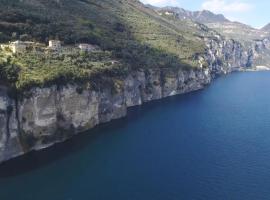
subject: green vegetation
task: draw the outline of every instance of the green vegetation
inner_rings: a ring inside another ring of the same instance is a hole
[[[81,55],[79,52],[71,54],[49,54],[29,53],[21,55],[10,56],[1,51],[0,72],[1,80],[9,83],[20,89],[28,88],[34,85],[44,85],[58,81],[63,82],[88,80],[98,74],[106,74],[109,76],[122,76],[130,70],[141,68],[153,68],[182,67],[189,68],[198,66],[197,56],[205,52],[205,47],[203,41],[196,36],[198,32],[197,28],[187,24],[186,22],[174,22],[159,15],[154,11],[144,7],[138,0],[71,0],[67,1],[61,0],[2,0],[0,3],[1,8],[0,19],[0,42],[5,42],[16,39],[37,41],[47,43],[49,39],[59,39],[65,42],[65,44],[75,44],[81,42],[86,42],[99,45],[103,51],[95,54],[91,54]],[[111,60],[118,60],[117,64],[112,64]]]
[[[13,83],[16,88],[20,90],[29,88],[33,86],[44,86],[44,85],[57,82],[57,83],[62,84],[69,82],[81,82],[98,79],[105,75],[107,75],[111,77],[124,75],[126,72],[122,64],[113,60],[111,52],[103,51],[87,53],[88,52],[80,52],[78,49],[71,52],[48,53],[40,52],[29,52],[22,54],[11,56],[3,52],[0,55],[0,74],[1,80],[5,80]]]

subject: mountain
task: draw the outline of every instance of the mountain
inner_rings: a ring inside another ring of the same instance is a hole
[[[270,23],[266,25],[260,30],[270,32]]]
[[[255,66],[270,66],[270,32],[267,31],[268,26],[260,30],[239,22],[233,22],[227,19],[222,15],[218,15],[213,13],[209,11],[196,11],[194,12],[186,10],[182,8],[172,7],[165,7],[163,8],[152,8],[161,16],[171,21],[180,22],[200,27],[205,30],[205,27],[199,25],[205,25],[208,29],[207,33],[212,32],[212,36],[215,38],[216,34],[226,38],[222,39],[238,42],[240,43],[240,47],[235,45],[236,51],[240,51],[238,48],[245,50],[244,54],[248,55],[249,58],[248,65]],[[228,53],[226,48],[219,52],[222,56],[222,54],[229,55],[233,52]],[[221,39],[216,38],[219,42],[219,45],[221,45]],[[208,44],[210,48],[213,44]],[[200,34],[203,32],[201,29]],[[215,34],[214,29],[216,32]],[[243,54],[243,52],[240,53]]]
[[[201,23],[220,23],[229,22],[229,20],[225,18],[222,14],[215,14],[209,11],[205,10],[201,11],[192,12],[194,13],[194,17],[193,17],[195,21],[197,21]]]
[[[72,44],[80,42],[89,42],[97,44],[107,49],[116,48],[130,45],[126,43],[133,41],[134,45],[142,43],[181,55],[176,51],[182,51],[183,48],[175,50],[174,47],[170,46],[168,40],[179,40],[179,37],[184,46],[188,44],[190,49],[192,41],[196,39],[190,34],[185,33],[182,29],[175,27],[163,18],[159,16],[152,10],[147,8],[137,0],[105,0],[101,1],[93,0],[71,0],[67,1],[61,0],[0,0],[1,11],[0,16],[0,41],[4,42],[14,39],[25,38],[29,40],[35,40],[41,42],[46,42],[51,38],[58,38],[68,44]],[[196,47],[186,51],[188,57],[194,53],[197,49],[197,41],[193,43]]]
[[[215,14],[211,12],[206,10],[200,11],[196,11],[194,12],[186,10],[182,8],[174,7],[166,7],[162,8],[156,8],[156,10],[160,13],[166,14],[167,11],[167,15],[170,13],[174,13],[176,17],[180,18],[181,19],[190,19],[194,21],[205,24],[206,23],[218,23],[229,22],[229,20],[225,18],[222,14]]]
[[[20,73],[18,77],[12,78],[13,83],[15,80],[17,87],[24,87],[27,85],[38,85],[57,80],[62,79],[69,80],[75,78],[81,80],[82,77],[88,77],[88,74],[99,73],[105,71],[110,74],[120,75],[127,72],[131,69],[144,68],[181,67],[191,68],[199,66],[199,62],[195,59],[196,55],[204,54],[206,47],[203,40],[192,34],[199,31],[196,27],[190,27],[184,22],[180,22],[176,25],[159,15],[153,10],[146,7],[137,0],[71,0],[67,1],[61,0],[1,0],[0,3],[1,10],[0,15],[0,42],[7,42],[11,40],[27,40],[47,43],[49,39],[59,39],[66,45],[75,45],[76,43],[85,42],[97,45],[104,51],[108,51],[112,54],[111,59],[119,60],[121,67],[106,66],[94,63],[95,59],[89,63],[85,63],[86,66],[96,66],[88,69],[82,68],[72,65],[75,61],[63,66],[62,62],[55,61],[56,68],[49,63],[44,64],[42,60],[35,57],[30,59],[28,55],[17,57],[12,57],[12,63],[25,64],[18,69]],[[26,68],[31,65],[27,63],[32,59],[35,60],[36,65],[31,66],[31,70]],[[12,77],[8,75],[4,75],[8,72],[4,71],[2,76]]]
[[[260,30],[261,29],[256,29],[250,26],[237,22],[233,22],[227,19],[222,15],[220,14],[216,14],[206,10],[191,12],[193,11],[188,11],[182,8],[172,7],[165,7],[163,8],[156,8],[156,10],[159,14],[166,15],[172,15],[176,18],[183,20],[189,19],[190,20],[198,22],[204,24],[210,28],[215,30],[229,39],[235,39],[243,43],[249,42],[253,40],[262,39],[269,36],[270,35],[266,27]]]
[[[256,29],[248,25],[242,23],[236,22],[227,22],[223,23],[207,23],[206,25],[210,28],[217,30],[220,33],[228,38],[233,39],[235,39],[243,43],[250,42],[250,41],[263,39],[270,36],[270,32],[264,30]]]

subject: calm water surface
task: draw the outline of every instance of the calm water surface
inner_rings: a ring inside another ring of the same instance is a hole
[[[115,121],[90,131],[75,138],[65,143],[41,152],[33,153],[0,166],[0,200],[7,200],[270,200],[270,72],[257,72],[255,73],[237,73],[217,79],[213,84],[204,90],[185,95],[170,98],[130,109],[127,118]]]

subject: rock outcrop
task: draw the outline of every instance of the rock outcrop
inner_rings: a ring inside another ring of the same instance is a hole
[[[17,120],[17,116],[16,103],[14,99],[9,98],[8,94],[7,93],[7,88],[3,87],[0,87],[0,162],[20,155],[24,153],[23,148],[20,142],[20,135],[18,127],[19,121]]]
[[[253,41],[249,48],[250,48],[253,53],[254,62],[254,66],[268,66],[266,67],[270,68],[270,38],[265,38],[261,40],[257,40]]]
[[[253,54],[253,50],[248,48],[244,48],[239,42],[232,40],[227,40],[223,39],[221,35],[216,35],[213,37],[207,37],[204,39],[207,46],[207,53],[205,57],[206,60],[212,73],[217,74],[224,74],[239,70],[241,68],[251,67],[253,64],[253,60],[254,56]]]

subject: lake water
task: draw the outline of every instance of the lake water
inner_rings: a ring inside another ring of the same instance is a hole
[[[130,109],[127,118],[103,125],[64,143],[43,151],[30,154],[0,166],[0,200],[7,200],[270,200],[270,72],[249,72],[247,73],[236,73],[216,79],[213,84],[203,90],[150,103],[143,106]]]

